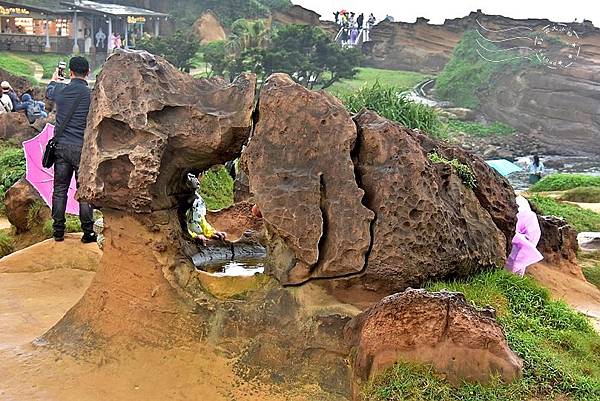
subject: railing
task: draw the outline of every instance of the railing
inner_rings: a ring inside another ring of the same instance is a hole
[[[355,41],[351,43],[350,35],[351,37],[351,28],[341,27],[336,36],[334,40],[340,44],[345,47],[354,47],[362,44],[366,42],[370,41],[370,28],[361,28],[357,37]],[[342,37],[344,30],[348,30],[348,41],[342,41]]]
[[[2,33],[0,36],[0,50],[29,52],[34,53],[41,53],[48,52],[66,54],[71,54],[73,47],[73,38],[58,36],[49,36],[50,48],[46,49],[46,36],[41,36],[22,34],[8,34]],[[78,43],[80,49],[84,50],[84,40],[79,38]]]

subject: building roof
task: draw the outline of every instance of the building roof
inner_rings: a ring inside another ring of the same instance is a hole
[[[168,16],[168,14],[161,13],[150,10],[134,7],[117,4],[112,4],[102,3],[86,0],[75,0],[71,1],[61,1],[61,4],[70,8],[89,12],[102,14],[122,17],[123,16],[134,16],[155,17],[159,18]]]
[[[37,12],[47,14],[63,14],[71,12],[68,8],[60,6],[60,0],[14,0],[12,1],[0,1],[0,5],[7,7],[18,7],[25,8],[33,12]]]

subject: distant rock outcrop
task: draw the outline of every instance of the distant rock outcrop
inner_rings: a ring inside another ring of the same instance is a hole
[[[535,68],[523,66],[516,71],[511,70],[498,76],[477,94],[481,104],[480,109],[489,119],[505,122],[525,133],[534,132],[540,134],[550,144],[543,147],[545,152],[560,154],[587,153],[600,154],[600,124],[598,105],[600,101],[600,29],[594,27],[589,21],[568,24],[578,33],[581,50],[574,64],[568,68],[551,69],[544,67]],[[371,33],[372,42],[365,43],[364,47],[369,65],[381,68],[418,71],[426,73],[436,73],[441,71],[450,59],[454,49],[466,31],[478,29],[489,35],[479,24],[490,30],[521,29],[520,31],[540,34],[544,26],[554,24],[546,19],[515,19],[474,12],[465,17],[445,21],[443,25],[432,25],[422,18],[414,23],[384,21],[375,26]],[[559,46],[567,46],[558,38],[551,38]]]
[[[195,22],[192,28],[192,30],[202,44],[206,44],[212,42],[226,39],[227,37],[226,33],[217,16],[212,11],[208,10],[201,15]]]

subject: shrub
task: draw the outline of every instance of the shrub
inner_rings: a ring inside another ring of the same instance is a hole
[[[586,280],[600,289],[600,262],[594,262],[592,263],[587,263],[582,265],[582,270]]]
[[[404,96],[400,94],[401,91],[397,88],[389,86],[383,86],[379,82],[375,82],[372,86],[365,86],[354,93],[341,97],[341,99],[350,112],[356,113],[365,108],[371,110],[388,119],[399,123],[411,129],[418,129],[439,138],[445,136],[445,128],[439,119],[437,112],[431,107],[410,101]]]
[[[515,133],[515,129],[509,125],[496,121],[490,124],[485,124],[474,122],[468,122],[456,120],[450,120],[447,124],[450,132],[463,132],[470,135],[480,137],[484,137],[498,135],[509,135]]]
[[[4,210],[4,198],[7,190],[25,174],[25,161],[23,149],[8,147],[0,147],[0,211]]]
[[[470,189],[474,189],[477,187],[477,183],[475,174],[470,166],[463,163],[456,159],[451,160],[447,159],[435,152],[433,152],[428,155],[428,159],[434,163],[441,163],[449,165],[454,168],[464,184]]]
[[[374,380],[365,390],[365,398],[370,400],[475,401],[493,401],[554,400],[561,395],[573,400],[597,400],[600,394],[600,338],[583,315],[575,312],[563,303],[551,300],[548,291],[540,287],[531,278],[522,278],[502,270],[484,273],[466,280],[449,282],[439,282],[428,285],[428,289],[434,291],[445,289],[462,292],[470,303],[478,307],[490,305],[496,309],[499,323],[503,326],[510,347],[524,359],[524,378],[510,384],[504,384],[495,378],[489,385],[464,383],[456,387],[451,385],[440,375],[435,373],[430,367],[408,364],[399,364]]]
[[[229,207],[233,204],[233,180],[225,168],[222,167],[217,169],[210,169],[203,174],[201,181],[201,193],[203,198],[206,203],[208,210],[214,211]]]
[[[600,203],[600,187],[577,187],[579,188],[574,188],[567,191],[559,197],[559,200],[564,201],[576,202],[585,203]]]
[[[0,230],[0,258],[1,258],[13,252],[14,252],[14,241],[12,237],[5,231]]]
[[[472,108],[477,108],[480,104],[477,94],[492,82],[495,74],[505,70],[511,70],[525,62],[522,58],[503,62],[491,62],[483,59],[478,51],[483,51],[477,42],[482,40],[476,31],[467,31],[454,50],[451,58],[442,71],[436,78],[436,93],[440,98],[448,100],[458,106]],[[487,41],[485,45],[492,53],[500,49]]]
[[[569,224],[579,232],[590,231],[600,231],[600,214],[580,207],[576,205],[562,203],[551,198],[538,195],[533,195],[529,197],[529,199],[539,211],[542,215],[551,215],[564,218]]]
[[[543,178],[535,184],[528,190],[531,192],[562,191],[580,187],[600,187],[600,176],[595,176],[579,174],[570,174],[560,173],[550,175]]]

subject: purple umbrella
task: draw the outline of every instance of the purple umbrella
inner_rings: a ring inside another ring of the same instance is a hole
[[[52,200],[54,173],[53,168],[49,169],[45,169],[42,165],[43,156],[46,145],[50,139],[54,136],[54,126],[47,123],[42,132],[35,137],[23,143],[26,161],[26,178],[38,192],[49,207],[52,207]],[[75,215],[79,215],[79,203],[75,200],[76,186],[76,182],[74,176],[69,187],[66,212]]]

